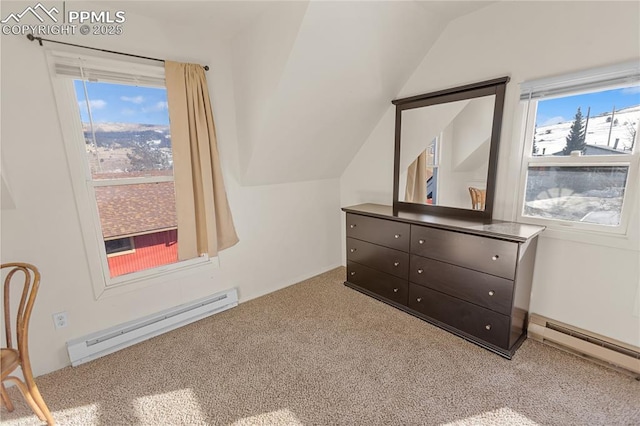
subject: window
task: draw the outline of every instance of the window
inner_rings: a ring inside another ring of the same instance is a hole
[[[159,274],[206,261],[206,257],[183,261],[178,260],[178,236],[173,169],[173,157],[166,90],[164,83],[164,68],[96,58],[75,56],[50,51],[49,59],[52,64],[54,86],[64,134],[87,251],[98,294],[109,288],[154,277]]]
[[[74,79],[74,87],[83,129],[84,148],[91,178],[86,184],[92,188],[100,220],[100,227],[105,244],[109,274],[111,278],[177,262],[177,240],[170,245],[164,244],[161,238],[153,238],[154,244],[148,244],[142,249],[133,251],[134,239],[140,240],[143,236],[164,235],[177,227],[173,178],[171,140],[165,87],[142,87],[129,84],[98,82]],[[129,247],[118,249],[124,257],[113,259],[110,250],[118,242],[131,241]]]
[[[105,248],[107,256],[123,254],[129,253],[134,251],[135,247],[133,242],[133,238],[129,237],[124,238],[120,238],[109,240],[105,240]]]
[[[631,207],[629,201],[637,190],[639,149],[637,143],[640,126],[640,74],[637,63],[623,65],[550,79],[524,83],[521,97],[525,119],[525,132],[523,182],[519,220],[542,224],[603,232],[624,233]]]

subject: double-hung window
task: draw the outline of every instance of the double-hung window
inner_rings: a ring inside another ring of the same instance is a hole
[[[618,234],[624,234],[627,228],[633,199],[637,195],[639,159],[638,134],[640,130],[640,69],[638,63],[634,62],[575,74],[522,83],[521,100],[525,118],[524,149],[519,220],[547,225],[551,228],[570,228]]]
[[[168,271],[206,261],[206,256],[178,261],[178,231],[173,170],[173,156],[163,65],[153,66],[59,53],[49,52],[49,60],[83,233],[97,297],[108,289],[153,278]]]

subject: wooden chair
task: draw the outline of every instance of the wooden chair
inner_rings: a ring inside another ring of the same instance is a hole
[[[472,187],[468,187],[471,196],[472,208],[474,210],[484,210],[485,206],[486,194],[486,190],[481,189]]]
[[[28,325],[40,282],[40,273],[35,266],[25,263],[7,263],[0,265],[2,272],[8,271],[4,283],[4,315],[6,339],[7,346],[0,349],[1,355],[1,398],[2,402],[10,412],[14,410],[13,404],[10,400],[4,384],[5,381],[11,381],[16,384],[27,402],[39,419],[50,425],[55,425],[54,420],[39,391],[34,380],[29,359],[28,346]],[[19,281],[19,275],[24,275],[24,280],[21,297],[18,305],[15,332],[17,343],[17,349],[13,344],[13,338],[11,326],[10,301],[10,287],[12,282]],[[24,377],[24,382],[15,376],[9,376],[20,366]],[[15,278],[16,273],[20,273]]]

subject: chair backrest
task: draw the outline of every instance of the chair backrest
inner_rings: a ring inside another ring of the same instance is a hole
[[[17,308],[15,333],[17,342],[17,348],[20,353],[27,353],[28,331],[28,325],[40,282],[40,274],[37,268],[33,265],[26,263],[7,263],[0,265],[2,272],[8,271],[4,281],[4,315],[5,327],[6,347],[14,349],[11,325],[12,325],[10,308],[11,303],[10,290],[12,283],[21,281],[18,277],[24,277],[21,297]]]

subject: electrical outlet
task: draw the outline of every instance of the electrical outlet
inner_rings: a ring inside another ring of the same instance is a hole
[[[68,319],[67,314],[66,312],[61,312],[53,314],[54,325],[56,330],[57,329],[67,327],[68,323]]]

